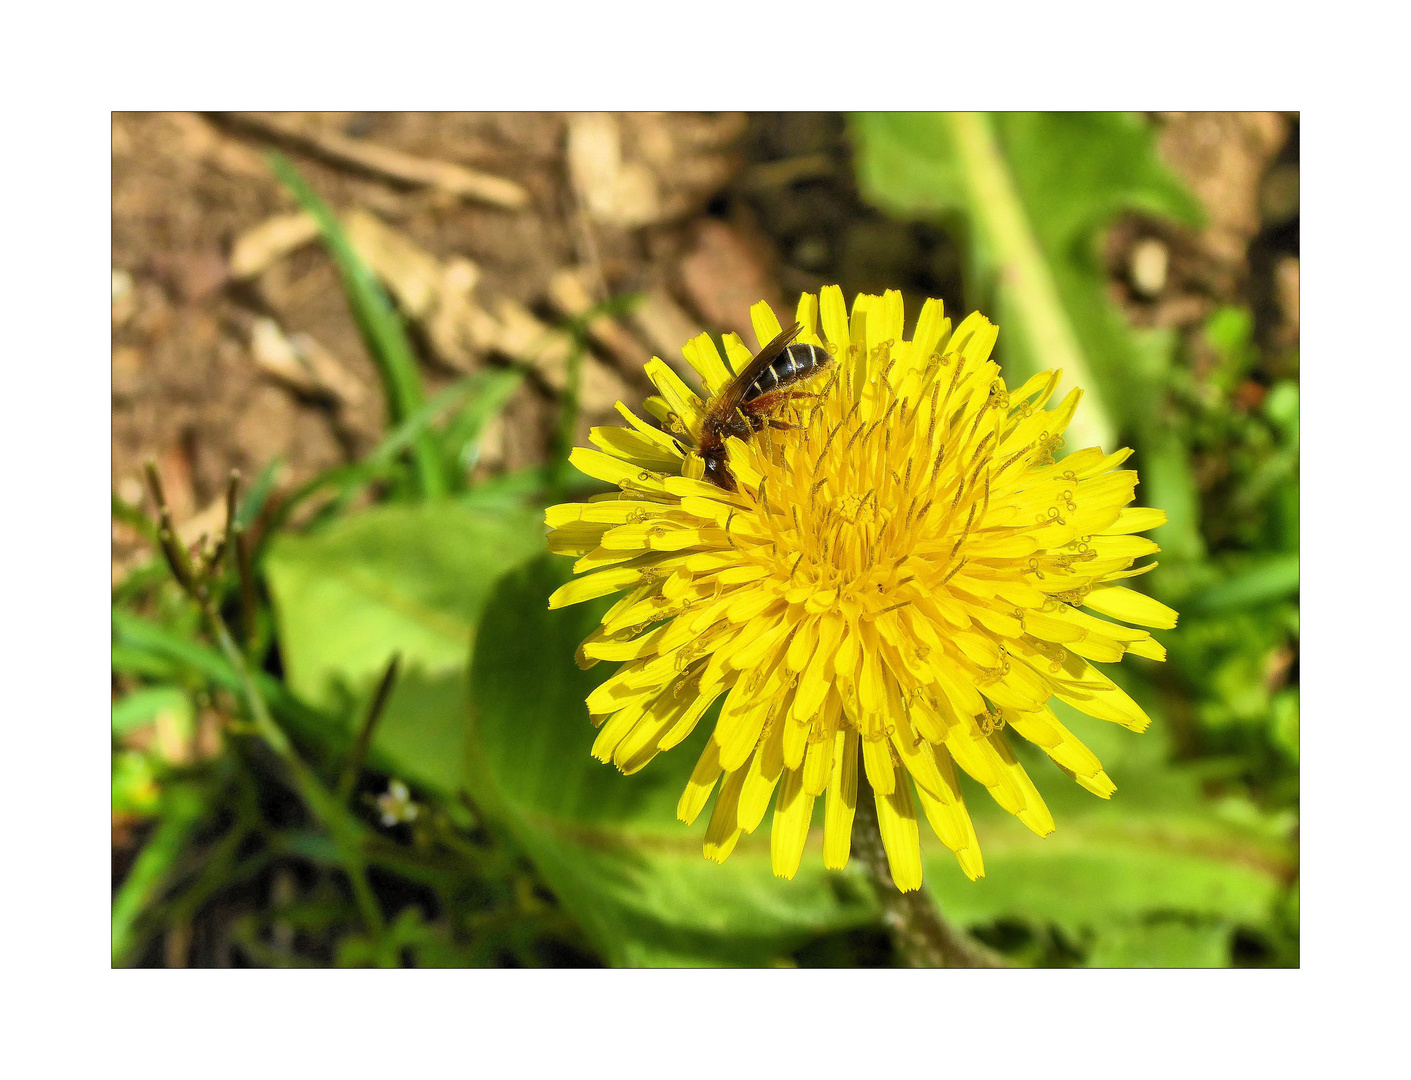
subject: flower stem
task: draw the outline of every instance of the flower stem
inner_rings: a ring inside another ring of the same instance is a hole
[[[878,822],[872,789],[863,781],[858,787],[853,849],[861,861],[881,903],[884,918],[905,966],[919,968],[990,968],[1007,966],[1003,958],[950,925],[943,917],[924,886],[908,893],[899,891],[892,880]]]
[[[977,230],[990,250],[996,269],[997,288],[1004,309],[1013,312],[1016,329],[1027,341],[1030,359],[1020,377],[1033,374],[1042,368],[1060,368],[1064,374],[1057,393],[1060,397],[1074,387],[1084,387],[1083,402],[1069,426],[1070,438],[1077,447],[1115,445],[1114,426],[1099,390],[1102,382],[1091,375],[1091,368],[1061,294],[1051,265],[1039,240],[989,116],[982,113],[948,113],[958,168],[969,195]]]

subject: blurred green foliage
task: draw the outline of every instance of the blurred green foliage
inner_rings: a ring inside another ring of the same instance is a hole
[[[114,883],[114,964],[197,961],[290,966],[551,964],[678,965],[865,964],[890,961],[875,902],[859,872],[825,873],[816,837],[794,882],[772,877],[766,830],[745,839],[723,867],[700,856],[704,819],[688,829],[675,820],[675,805],[708,728],[629,778],[593,760],[584,698],[611,665],[580,671],[572,657],[603,605],[547,611],[547,596],[568,574],[568,561],[543,555],[542,507],[568,490],[566,433],[550,466],[470,483],[481,431],[520,381],[514,369],[464,379],[428,401],[400,318],[325,206],[284,161],[276,171],[317,218],[387,392],[391,430],[375,452],[276,499],[274,462],[237,504],[236,521],[249,536],[246,572],[233,539],[221,557],[197,558],[208,605],[195,604],[156,561],[114,588],[113,815],[141,841]],[[1162,569],[1137,581],[1183,612],[1165,665],[1135,659],[1115,675],[1157,720],[1143,736],[1057,709],[1100,756],[1119,789],[1111,803],[1092,798],[1017,745],[1054,811],[1059,831],[1041,841],[971,788],[988,876],[971,884],[937,842],[926,848],[926,881],[948,915],[1021,964],[1114,966],[1297,964],[1298,393],[1295,356],[1271,365],[1245,308],[1217,310],[1194,345],[1128,326],[1107,296],[1097,242],[1116,214],[1133,210],[1193,223],[1199,210],[1156,159],[1145,120],[1117,114],[853,117],[860,190],[888,213],[942,221],[966,251],[968,300],[997,318],[1006,370],[1022,375],[1053,363],[1053,342],[1088,389],[1088,426],[1136,448],[1144,502],[1168,510]],[[1242,388],[1268,370],[1280,372],[1256,406],[1240,405]],[[114,497],[114,514],[154,538],[160,525]],[[576,422],[575,361],[560,430]],[[581,355],[587,318],[571,324]]]

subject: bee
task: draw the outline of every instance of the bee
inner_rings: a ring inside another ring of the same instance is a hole
[[[731,436],[746,440],[767,425],[782,429],[790,426],[769,418],[770,411],[789,399],[813,396],[789,389],[829,365],[833,359],[827,351],[815,345],[794,342],[803,327],[797,321],[767,343],[707,406],[696,451],[704,461],[706,478],[726,491],[737,491],[737,484],[727,464],[726,439]]]

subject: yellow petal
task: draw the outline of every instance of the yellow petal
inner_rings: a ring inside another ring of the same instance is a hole
[[[610,762],[617,746],[633,729],[642,715],[642,708],[639,704],[629,706],[615,712],[600,729],[591,750],[592,756],[603,763]]]
[[[694,437],[699,438],[700,425],[704,415],[704,405],[701,400],[664,361],[654,357],[645,367],[645,372],[657,388],[668,407]]]
[[[827,792],[825,812],[824,865],[830,869],[843,869],[849,858],[852,826],[856,809],[858,740],[857,731],[849,726],[839,730],[835,736],[832,771]]]
[[[783,756],[786,767],[797,770],[802,767],[810,739],[811,724],[805,721],[794,719],[780,713],[778,722],[784,727]]]
[[[1111,533],[1132,533],[1143,532],[1157,528],[1166,523],[1168,519],[1165,511],[1160,509],[1139,507],[1129,507],[1120,511],[1114,523],[1104,531]]]
[[[757,745],[765,723],[775,704],[775,699],[782,687],[778,667],[752,693],[744,683],[737,683],[722,709],[713,738],[721,746],[721,762],[728,771],[741,767]]]
[[[1102,771],[1100,760],[1056,718],[1050,709],[1046,708],[1036,713],[1028,714],[1005,711],[1006,720],[1016,733],[1039,746],[1059,765],[1080,776],[1089,777],[1095,776]]]
[[[690,365],[701,377],[704,384],[711,394],[719,394],[731,380],[732,375],[722,359],[714,343],[708,334],[702,333],[688,342],[683,348],[683,354]]]
[[[892,791],[895,778],[895,773],[888,741],[885,736],[870,737],[865,735],[862,738],[863,758],[867,777],[874,789],[880,794],[888,794]]]
[[[738,823],[738,801],[746,773],[743,768],[728,774],[715,803],[704,842],[704,852],[707,858],[723,863],[733,849],[743,831]]]
[[[751,323],[755,333],[758,345],[761,348],[776,337],[782,330],[779,320],[767,302],[761,300],[750,307],[750,313]]]
[[[1067,689],[1063,683],[1057,684],[1056,695],[1062,701],[1095,718],[1109,721],[1139,732],[1144,730],[1150,725],[1150,718],[1128,694],[1094,669],[1091,674],[1108,684],[1101,689],[1090,692],[1080,692]]]
[[[922,883],[919,835],[915,810],[908,781],[904,774],[897,777],[890,795],[876,794],[875,799],[879,827],[894,884],[902,892],[915,891]]]
[[[847,311],[841,289],[836,285],[823,287],[819,295],[820,314],[824,336],[828,342],[837,346],[839,359],[844,356],[850,341]]]
[[[832,662],[842,636],[844,623],[841,615],[830,611],[818,622],[816,646],[813,650],[807,669],[803,672],[791,709],[791,715],[801,719],[811,719],[818,711],[831,687],[824,674]]]
[[[796,308],[795,320],[804,327],[799,339],[812,344],[822,344],[822,340],[819,334],[819,308],[818,299],[815,294],[803,293]]]
[[[718,748],[712,740],[707,742],[678,805],[677,812],[678,819],[689,825],[693,823],[707,802],[716,782],[722,771],[719,761]]]
[[[977,311],[969,315],[956,327],[951,339],[950,349],[960,352],[969,363],[981,363],[988,359],[998,335],[998,328]]]
[[[674,441],[662,436],[656,439],[634,430],[613,426],[592,428],[589,435],[590,441],[612,455],[651,470],[679,470],[683,456]]]
[[[1054,821],[1043,800],[1024,768],[1019,764],[1006,740],[1000,732],[990,734],[987,741],[1001,762],[1003,771],[1021,791],[1023,805],[1016,813],[1020,820],[1040,836],[1046,836],[1054,830]]]
[[[823,738],[816,738],[808,743],[804,765],[800,773],[805,790],[815,796],[823,794],[827,789],[832,770],[832,765],[835,737],[831,735]]]
[[[1150,597],[1123,586],[1099,585],[1092,590],[1083,601],[1083,606],[1108,616],[1128,622],[1167,630],[1176,626],[1178,616],[1174,610]]]
[[[689,706],[689,699],[677,698],[668,691],[664,693],[645,710],[643,718],[629,735],[613,751],[613,763],[625,774],[630,775],[640,770],[654,758],[659,751],[659,743],[664,734],[674,726]]]
[[[771,861],[774,875],[791,880],[797,872],[810,827],[815,796],[804,789],[802,771],[792,770],[785,774],[773,819],[771,837]]]
[[[906,771],[916,781],[918,788],[927,789],[939,795],[942,783],[930,746],[916,734],[906,710],[902,709],[895,712],[895,726],[891,738],[891,744]]]
[[[1148,638],[1129,643],[1125,648],[1128,653],[1157,661],[1165,661],[1167,653],[1164,647],[1153,638]]]
[[[922,748],[932,755],[943,784],[935,794],[918,787],[918,794],[924,810],[936,834],[947,847],[955,852],[975,842],[974,830],[967,812],[952,761],[943,747],[929,747]]]
[[[915,365],[924,368],[940,344],[944,330],[948,322],[944,317],[944,305],[940,299],[928,299],[923,306],[913,339],[913,356]]]
[[[659,751],[665,751],[677,745],[690,735],[699,721],[723,690],[719,688],[702,690],[698,687],[694,694],[690,696],[690,704],[682,716],[659,740],[658,745]]]
[[[752,833],[764,816],[782,769],[782,754],[780,748],[782,740],[782,728],[777,727],[765,740],[751,759],[739,798],[738,823],[748,833]]]
[[[643,488],[660,488],[662,479],[643,467],[602,452],[576,446],[570,453],[570,463],[584,474],[611,484],[620,485],[626,483]]]
[[[738,334],[731,332],[723,335],[722,340],[730,366],[737,375],[741,372],[752,362],[754,354],[744,343]]]
[[[556,609],[604,596],[636,584],[642,577],[642,571],[633,567],[603,570],[568,582],[556,589],[549,599],[549,609]]]

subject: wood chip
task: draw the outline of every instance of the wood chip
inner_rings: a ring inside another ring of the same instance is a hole
[[[642,163],[624,161],[619,119],[608,113],[576,113],[568,118],[567,160],[571,180],[589,216],[598,223],[624,228],[634,228],[660,220],[662,207],[660,193],[652,172]]]
[[[572,337],[565,331],[550,327],[519,302],[508,298],[499,298],[489,311],[498,325],[494,350],[527,363],[542,375],[552,390],[561,391],[566,383],[566,365],[573,348]]]
[[[188,548],[192,547],[204,537],[213,540],[224,532],[226,512],[226,503],[224,493],[195,514],[177,524],[175,530],[179,541]]]
[[[372,394],[371,388],[340,361],[334,354],[311,335],[303,332],[295,332],[289,338],[299,359],[313,375],[318,385],[341,404],[353,408],[360,407],[369,400]]]
[[[348,213],[343,222],[351,246],[390,292],[403,313],[418,324],[439,360],[456,369],[472,370],[490,354],[527,364],[557,394],[566,388],[568,360],[574,349],[572,334],[544,322],[522,303],[507,297],[476,298],[482,271],[466,258],[440,259],[368,211],[358,208]],[[262,370],[301,393],[325,396],[350,404],[361,401],[368,391],[312,339],[287,335],[271,318],[257,319],[252,330],[251,352]],[[622,377],[594,356],[584,357],[582,401],[585,414],[610,410],[617,399],[632,396]],[[619,324],[604,315],[589,331],[609,349],[634,356],[637,364],[645,363],[643,348]],[[558,281],[558,298],[577,313],[588,309],[586,290],[580,279]]]
[[[121,268],[113,268],[111,274],[111,321],[113,329],[118,329],[127,323],[135,312],[137,305],[135,285],[131,274]]]
[[[493,314],[499,324],[499,337],[496,351],[528,364],[550,389],[560,394],[566,389],[568,362],[574,347],[571,335],[545,323],[517,301],[502,298],[494,305]],[[587,416],[600,416],[612,411],[615,402],[633,397],[629,387],[617,372],[590,353],[583,358],[579,405]]]
[[[316,220],[306,212],[275,215],[240,234],[234,242],[229,261],[229,273],[234,280],[249,280],[259,275],[284,257],[318,237],[319,229]]]
[[[339,166],[350,167],[410,186],[430,187],[454,197],[510,209],[518,209],[528,205],[530,197],[526,189],[510,180],[469,169],[459,164],[418,157],[364,140],[348,138],[333,132],[317,130],[297,121],[271,114],[231,113],[224,115],[233,123],[303,150]]]
[[[346,217],[345,226],[349,241],[362,259],[385,284],[404,313],[421,326],[436,357],[452,369],[467,371],[477,366],[483,353],[497,346],[498,330],[488,324],[472,295],[482,275],[477,265],[467,258],[458,257],[443,261],[365,210],[355,209]]]
[[[276,322],[268,317],[256,318],[251,328],[250,345],[252,358],[262,371],[303,394],[316,395],[323,391],[312,370],[300,357],[296,348]]]
[[[366,210],[355,208],[342,220],[349,241],[360,256],[387,285],[404,311],[412,318],[421,320],[433,310],[439,299],[443,266],[438,258]]]
[[[184,155],[206,162],[227,174],[268,182],[270,178],[269,167],[264,158],[239,140],[222,131],[207,118],[189,111],[160,114],[162,122],[172,129],[175,139],[170,141],[179,142]]]
[[[261,370],[298,392],[307,396],[328,398],[344,406],[357,406],[367,400],[370,390],[364,383],[350,372],[325,348],[308,334],[287,335],[274,319],[263,317],[255,320],[251,332],[251,355]]]
[[[790,311],[784,305],[763,249],[725,222],[707,218],[698,224],[693,249],[682,259],[679,269],[682,283],[692,304],[712,327],[738,332],[747,343],[753,343],[754,337],[748,309],[761,299],[767,300],[783,322]]]
[[[616,318],[606,314],[599,314],[588,323],[587,330],[590,338],[614,357],[623,368],[630,372],[640,370],[650,356],[641,344]],[[549,299],[556,309],[565,316],[580,317],[593,308],[594,302],[589,289],[590,273],[586,268],[567,268],[555,274],[549,282]]]
[[[688,314],[662,284],[656,284],[646,291],[640,304],[629,313],[628,319],[641,334],[653,352],[694,385],[699,382],[699,377],[685,361],[682,350],[686,343],[701,332],[703,327]]]
[[[789,186],[800,181],[828,177],[838,171],[837,165],[828,154],[815,153],[762,163],[750,167],[743,178],[744,185],[750,190],[757,191]]]

